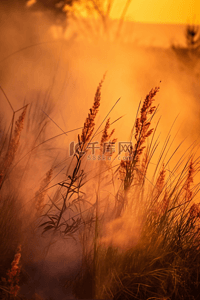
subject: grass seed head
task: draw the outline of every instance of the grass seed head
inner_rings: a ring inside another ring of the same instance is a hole
[[[160,194],[164,186],[165,180],[166,171],[164,165],[163,166],[159,174],[158,178],[156,182],[156,185],[155,186],[159,194]]]
[[[147,138],[152,134],[154,129],[149,129],[149,128],[151,124],[151,120],[149,120],[156,109],[156,106],[152,106],[153,101],[155,100],[154,98],[158,91],[159,91],[159,87],[155,87],[157,88],[152,89],[146,97],[143,103],[142,107],[140,111],[140,117],[137,118],[135,124],[135,135],[134,135],[136,142],[134,146],[129,154],[129,159],[125,161],[121,161],[120,166],[121,179],[122,178],[124,178],[124,188],[125,190],[129,189],[133,181],[134,177],[134,172],[138,167],[138,163],[143,152],[146,147],[145,144]]]
[[[39,190],[37,191],[35,197],[36,195],[36,202],[35,206],[38,213],[42,211],[45,205],[44,202],[45,197],[47,192],[46,189],[48,186],[51,180],[53,172],[53,170],[52,168],[47,172],[45,177],[41,183]]]
[[[105,74],[103,78],[100,82],[97,88],[96,93],[94,98],[94,102],[92,108],[91,108],[87,118],[86,117],[86,121],[85,121],[81,136],[81,141],[84,145],[88,143],[91,137],[94,130],[95,124],[95,122],[94,121],[99,109],[101,97],[101,91],[102,85],[104,81],[105,77]]]
[[[193,193],[191,189],[191,185],[193,182],[194,174],[195,170],[192,158],[191,160],[188,168],[188,172],[186,180],[183,189],[184,187],[185,193],[185,197],[186,203],[188,200],[188,202],[192,199]]]
[[[24,125],[24,121],[27,109],[27,105],[23,110],[17,121],[15,123],[15,127],[12,139],[11,140],[8,151],[6,155],[5,162],[6,160],[6,167],[9,167],[11,164],[14,158],[14,157],[19,145],[20,136]]]
[[[13,260],[11,264],[11,268],[7,273],[7,280],[4,278],[3,277],[3,281],[8,287],[9,293],[15,297],[16,297],[20,288],[19,285],[19,279],[21,268],[19,264],[20,263],[21,253],[21,245],[19,245]]]
[[[18,119],[15,123],[15,128],[9,144],[9,145],[4,161],[0,175],[0,185],[2,182],[7,169],[10,167],[13,161],[19,145],[20,138],[21,132],[23,128],[24,124],[24,120],[26,115],[27,110],[27,106],[25,106],[21,114]]]
[[[192,219],[200,218],[200,203],[196,204],[195,202],[190,208],[189,213],[189,218]]]

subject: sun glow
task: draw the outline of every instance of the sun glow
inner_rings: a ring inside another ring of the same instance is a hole
[[[174,1],[172,0],[142,0],[138,1],[131,1],[131,2],[126,15],[126,19],[131,21],[149,23],[173,23],[177,24],[192,23],[200,24],[200,2],[196,0],[184,0],[186,1],[178,0]],[[122,0],[115,0],[113,7],[111,14],[111,18],[118,19],[123,6],[124,6],[126,1]]]

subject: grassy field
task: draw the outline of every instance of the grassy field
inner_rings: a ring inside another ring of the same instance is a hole
[[[0,299],[39,300],[89,299],[194,300],[200,297],[200,248],[199,157],[199,48],[193,49],[175,46],[169,48],[141,47],[133,43],[113,42],[98,38],[94,43],[78,40],[58,40],[32,45],[10,53],[10,40],[5,40],[1,51],[0,98],[1,113],[0,120]],[[19,32],[11,31],[13,49],[17,49]],[[20,43],[27,42],[23,28]],[[35,29],[30,25],[31,30],[30,41]]]
[[[44,147],[41,151],[52,151],[45,148],[44,136],[39,135],[40,143],[26,144],[25,134],[20,148],[22,132],[28,130],[33,112],[36,118],[37,109],[26,105],[18,111],[14,111],[10,102],[6,99],[13,111],[12,121],[8,129],[1,132],[1,219],[0,223],[1,245],[1,299],[24,299],[20,292],[20,285],[26,278],[23,262],[23,249],[27,249],[29,234],[35,235],[38,229],[42,229],[42,235],[49,234],[52,238],[58,234],[64,238],[74,238],[79,240],[82,248],[82,260],[81,267],[75,278],[67,281],[66,286],[70,286],[76,299],[198,299],[200,291],[199,286],[199,228],[200,208],[198,202],[199,185],[198,180],[199,165],[198,144],[193,144],[178,155],[181,145],[171,152],[170,130],[162,147],[161,152],[157,154],[159,120],[154,123],[158,106],[156,99],[160,87],[153,88],[139,105],[135,121],[130,131],[130,138],[122,153],[113,152],[113,148],[118,143],[113,123],[120,120],[110,120],[110,114],[119,100],[114,105],[96,129],[95,122],[101,103],[101,92],[105,77],[97,88],[92,106],[77,139],[73,154],[67,158],[65,178],[52,184],[53,176],[57,175],[57,167],[54,162],[40,182],[39,187],[33,196],[29,210],[21,209],[22,202],[18,187],[32,169],[34,162],[35,150]],[[41,133],[47,124],[41,118],[36,132]],[[20,158],[20,150],[22,154],[23,146],[31,149]],[[99,148],[91,149],[91,145],[95,146],[98,142]],[[176,156],[176,162],[172,167],[171,162]],[[21,179],[17,184],[15,176]],[[155,156],[157,163],[152,164]],[[26,256],[24,266],[28,263]]]

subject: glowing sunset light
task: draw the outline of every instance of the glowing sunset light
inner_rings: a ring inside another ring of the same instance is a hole
[[[200,0],[77,0],[0,0],[0,209],[0,300],[67,300],[90,299],[141,300],[154,299],[187,300],[200,298],[200,103]]]
[[[146,0],[134,1],[132,0],[129,6],[126,16],[126,20],[145,23],[169,23],[180,24],[191,23],[200,24],[200,2],[197,0],[184,0],[186,1],[178,0],[175,1],[171,0]],[[122,0],[115,0],[111,13],[111,18],[115,19],[119,18],[123,7],[125,6],[126,1]]]

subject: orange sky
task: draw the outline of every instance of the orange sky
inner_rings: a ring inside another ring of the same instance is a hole
[[[118,19],[121,15],[123,9],[128,1],[130,1],[130,5],[126,14],[126,20],[145,23],[160,23],[183,24],[200,24],[200,0],[103,0],[106,1],[113,1],[114,4],[111,11],[110,17],[113,19]],[[78,5],[81,3],[84,8],[85,0],[80,0],[74,3]],[[28,6],[33,4],[38,0],[28,0]]]
[[[185,23],[196,24],[200,24],[200,0],[136,0],[132,0],[125,19],[137,22],[154,23],[172,23],[181,24]],[[118,18],[127,0],[115,0],[111,15],[112,18]]]

